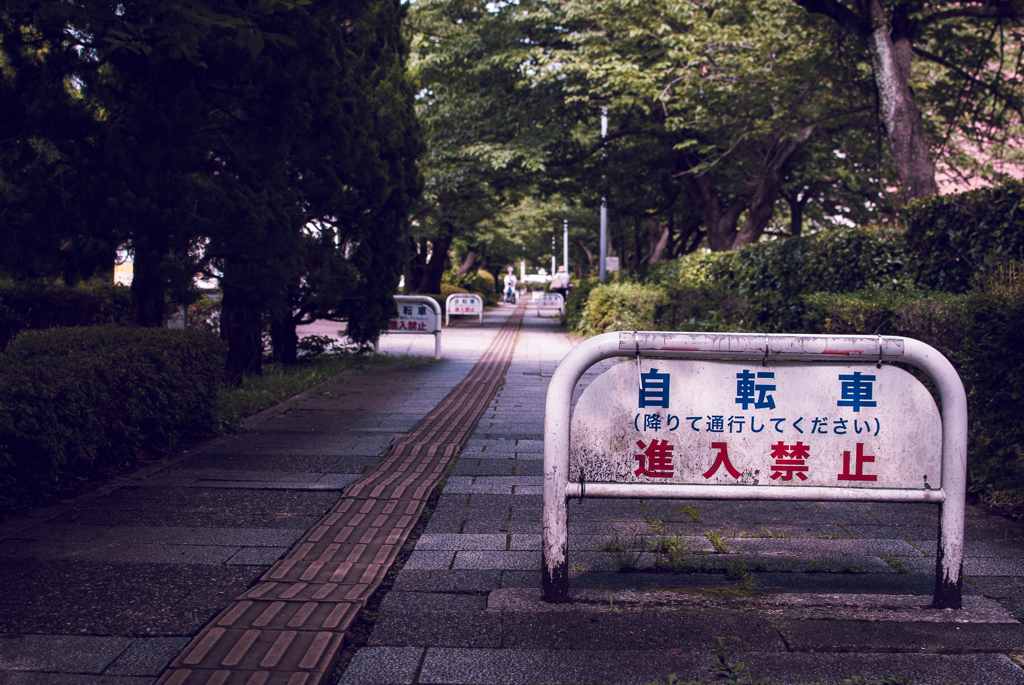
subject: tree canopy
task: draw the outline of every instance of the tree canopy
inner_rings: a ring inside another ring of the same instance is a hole
[[[714,250],[733,249],[765,235],[798,235],[806,229],[892,218],[906,201],[936,192],[936,166],[943,174],[997,182],[1005,175],[1007,163],[1021,160],[1021,1],[932,3],[871,0],[753,0],[741,3],[724,0],[520,0],[516,1],[418,0],[409,17],[419,109],[428,139],[427,189],[433,202],[421,207],[420,249],[461,247],[461,260],[480,250],[450,235],[467,235],[526,196],[564,206],[597,208],[603,197],[636,252],[626,262],[654,261],[705,245]],[[461,189],[448,204],[471,211],[451,222],[442,189]],[[611,124],[606,137],[599,134],[602,108]],[[899,60],[898,69],[878,57],[888,50]]]
[[[406,217],[420,184],[415,162],[421,146],[405,70],[406,48],[401,32],[402,6],[395,0],[214,5],[202,2],[121,5],[89,1],[65,11],[62,3],[13,3],[0,17],[2,33],[0,109],[5,112],[0,157],[0,220],[14,241],[1,268],[11,276],[81,278],[110,263],[117,246],[128,245],[136,259],[133,292],[140,325],[160,325],[166,299],[186,303],[197,270],[219,278],[223,294],[222,335],[230,343],[229,370],[234,378],[258,369],[264,328],[272,327],[276,354],[294,359],[295,326],[316,316],[346,318],[350,335],[359,343],[375,339],[394,310],[392,295],[400,274]]]

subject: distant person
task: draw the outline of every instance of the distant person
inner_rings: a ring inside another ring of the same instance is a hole
[[[549,286],[549,292],[562,294],[563,300],[567,299],[567,294],[571,286],[570,279],[565,266],[558,266],[556,274],[553,276]]]
[[[513,272],[513,267],[509,266],[507,270],[507,273],[504,278],[504,302],[516,304],[517,299],[517,279]]]

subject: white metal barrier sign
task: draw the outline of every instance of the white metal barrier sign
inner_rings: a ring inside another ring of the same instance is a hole
[[[477,316],[480,323],[482,323],[484,305],[483,298],[478,294],[450,294],[446,300],[446,314],[445,325],[449,324],[451,315],[462,316]]]
[[[435,336],[435,348],[434,357],[440,360],[441,320],[441,307],[434,299],[427,296],[414,296],[395,296],[398,315],[390,320],[388,329],[383,333],[394,334],[430,334]]]
[[[793,363],[762,366],[756,362],[645,360],[620,363],[594,380],[580,397],[573,415],[570,448],[570,474],[583,473],[586,482],[718,484],[921,489],[940,488],[942,427],[938,410],[926,388],[909,373],[892,366]]]
[[[621,332],[598,335],[580,344],[560,362],[549,383],[545,409],[541,594],[547,602],[569,602],[567,498],[577,497],[912,502],[940,505],[933,606],[937,608],[960,608],[962,599],[962,570],[966,467],[967,403],[961,380],[948,360],[926,343],[903,337],[651,332]],[[629,359],[598,376],[582,394],[573,412],[571,402],[577,382],[594,363],[616,357]],[[940,397],[941,415],[925,386],[891,362],[913,365],[930,377]]]
[[[538,316],[559,316],[563,312],[564,306],[564,299],[562,295],[558,293],[544,293],[538,302]]]
[[[388,331],[390,333],[414,333],[433,334],[440,329],[440,318],[432,308],[423,303],[405,303],[398,301],[398,316],[390,321]]]

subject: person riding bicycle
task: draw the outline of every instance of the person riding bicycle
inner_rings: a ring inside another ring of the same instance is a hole
[[[504,278],[504,302],[509,303],[515,303],[517,298],[517,279],[513,272],[513,267],[509,266],[507,270],[507,273]]]

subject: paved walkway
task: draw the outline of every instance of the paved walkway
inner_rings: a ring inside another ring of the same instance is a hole
[[[550,606],[539,602],[543,407],[548,377],[572,344],[549,322],[527,316],[504,384],[463,451],[423,535],[380,606],[367,646],[359,650],[340,678],[341,685],[626,683],[667,682],[668,676],[715,681],[715,673],[738,675],[741,661],[752,678],[773,677],[776,683],[838,683],[855,675],[878,678],[897,673],[918,683],[1024,683],[1024,673],[1007,655],[1024,648],[1024,547],[1018,525],[969,510],[964,611],[928,611],[934,581],[937,511],[932,505],[599,500],[569,503],[569,538],[574,604]],[[678,573],[652,572],[654,544],[670,544],[683,553]],[[724,639],[725,649],[713,650],[715,637]],[[582,379],[581,388],[601,369],[596,369]],[[609,541],[627,549],[609,552]]]
[[[572,344],[554,322],[527,312],[502,384],[478,421],[469,397],[486,398],[501,366],[497,333],[513,310],[503,306],[488,314],[484,327],[456,326],[443,333],[443,363],[379,376],[354,376],[256,423],[250,432],[221,440],[166,466],[79,501],[0,526],[0,683],[150,684],[156,681],[227,683],[459,684],[634,683],[738,675],[740,660],[753,678],[772,676],[776,683],[839,683],[850,676],[877,677],[898,673],[918,683],[1021,683],[1024,676],[1010,656],[1024,647],[1024,547],[1019,526],[969,509],[964,611],[927,612],[934,578],[936,508],[922,505],[590,500],[569,503],[570,564],[575,603],[552,607],[539,602],[542,421],[547,379]],[[421,535],[413,528],[431,486],[450,459],[455,464]],[[355,618],[368,633],[366,645],[333,669],[346,626]],[[360,608],[396,556],[401,537],[412,533],[415,549],[404,555],[368,608]],[[392,336],[382,344],[429,356],[433,339]],[[655,548],[678,551],[677,573],[654,572]],[[481,382],[471,380],[442,407],[436,405],[476,368]]]
[[[379,499],[370,511],[362,511],[372,492],[358,502],[358,511],[342,511],[341,489],[388,470],[381,455],[413,454],[412,472],[429,480],[439,475],[414,458],[425,440],[433,440],[423,419],[462,382],[486,392],[500,381],[503,365],[495,366],[494,355],[507,358],[515,332],[498,333],[513,311],[504,307],[488,314],[484,324],[446,329],[441,363],[386,365],[377,371],[340,379],[250,420],[249,431],[210,443],[165,465],[155,467],[66,504],[42,509],[0,526],[0,683],[105,683],[152,684],[173,658],[181,668],[167,671],[164,679],[175,682],[252,682],[291,682],[290,668],[309,677],[328,673],[339,650],[347,622],[395,555],[382,552],[389,535],[360,542],[373,525],[351,528],[375,572],[360,568],[329,604],[297,593],[284,605],[270,593],[265,604],[235,599],[277,581],[300,580],[329,551],[340,552],[346,541],[336,542],[338,531],[321,531],[325,515],[349,522],[361,513],[371,525],[384,515],[397,524],[417,516],[431,484],[406,483],[409,497],[400,511]],[[404,355],[425,341],[433,355],[432,336],[387,336],[381,349]],[[196,659],[195,635],[210,657],[221,655],[216,668],[199,674],[208,663]],[[224,641],[209,639],[221,626],[210,622],[230,620]],[[476,416],[463,413],[463,436],[472,430]],[[239,647],[249,641],[253,650],[266,646],[252,667],[252,653]],[[262,681],[256,673],[262,663],[275,677]],[[266,645],[266,628],[284,628]],[[476,397],[478,416],[488,398]],[[493,347],[496,338],[504,340],[505,351]],[[451,395],[473,399],[477,391]],[[243,607],[259,612],[231,612]]]

